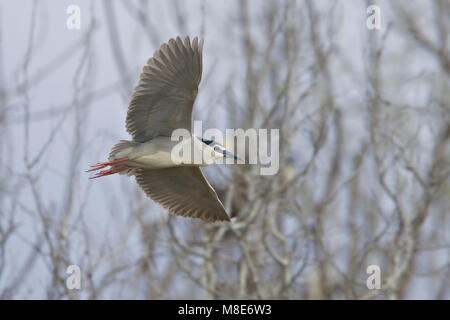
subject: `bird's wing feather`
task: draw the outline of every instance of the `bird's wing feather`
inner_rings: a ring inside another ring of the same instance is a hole
[[[199,42],[197,37],[193,39],[192,44],[188,36],[184,42],[178,36],[176,40],[172,39],[162,45],[148,61],[141,74],[139,83],[136,88],[128,109],[126,124],[127,131],[132,135],[134,141],[144,142],[158,136],[171,136],[173,130],[183,128],[191,131],[192,123],[192,111],[202,73],[202,53],[203,41]]]
[[[211,222],[218,221],[231,221],[227,214],[215,191],[204,177],[199,167],[191,166],[182,166],[155,170],[141,169],[135,174],[137,182],[147,195],[155,201],[159,203],[171,213],[177,215],[186,217],[197,218]]]

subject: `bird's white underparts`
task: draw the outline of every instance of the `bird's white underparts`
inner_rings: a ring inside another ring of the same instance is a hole
[[[227,150],[221,145],[211,140],[201,140],[191,134],[188,138],[181,141],[175,141],[170,137],[159,136],[147,142],[142,143],[123,140],[116,145],[110,155],[110,161],[97,164],[93,168],[88,171],[95,171],[103,168],[109,165],[113,165],[114,169],[107,171],[99,172],[93,178],[108,175],[115,173],[124,173],[130,175],[134,175],[133,171],[137,168],[146,169],[160,169],[179,166],[207,166],[213,164],[216,159],[229,158],[236,160],[241,159]]]
[[[131,141],[122,140],[112,148],[108,161],[97,163],[89,171],[101,170],[93,178],[97,178],[117,173],[129,175],[134,175],[138,184],[150,198],[159,203],[172,214],[201,219],[207,221],[231,221],[216,193],[202,174],[200,167],[211,164],[216,159],[227,157],[238,159],[235,155],[227,150],[220,144],[212,140],[199,139],[192,135],[182,143],[191,143],[192,156],[190,161],[174,161],[174,151],[180,142],[170,139],[174,130],[185,129],[192,133],[192,112],[202,74],[202,53],[203,41],[198,41],[197,37],[191,41],[187,36],[183,42],[179,36],[163,44],[148,61],[142,72],[128,109],[125,129],[133,136]]]

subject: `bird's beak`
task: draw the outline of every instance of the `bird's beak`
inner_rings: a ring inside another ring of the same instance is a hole
[[[224,157],[229,158],[231,158],[236,160],[245,161],[242,158],[226,150],[224,150],[223,153]]]

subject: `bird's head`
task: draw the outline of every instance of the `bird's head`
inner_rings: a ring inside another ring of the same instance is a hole
[[[213,149],[213,155],[215,159],[226,158],[230,158],[235,160],[239,160],[243,161],[243,159],[231,152],[227,150],[224,146],[213,140],[201,139],[202,142],[207,145],[211,148]]]

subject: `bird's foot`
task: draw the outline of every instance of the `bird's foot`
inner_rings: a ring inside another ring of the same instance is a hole
[[[123,162],[128,160],[128,158],[122,158],[114,160],[105,162],[101,162],[91,166],[91,169],[90,169],[85,172],[90,172],[105,168],[106,166],[115,164]]]
[[[93,179],[117,173],[121,172],[125,170],[129,169],[129,166],[125,165],[117,167],[115,167],[110,169],[102,170],[99,172],[94,176],[89,178],[89,179]]]

